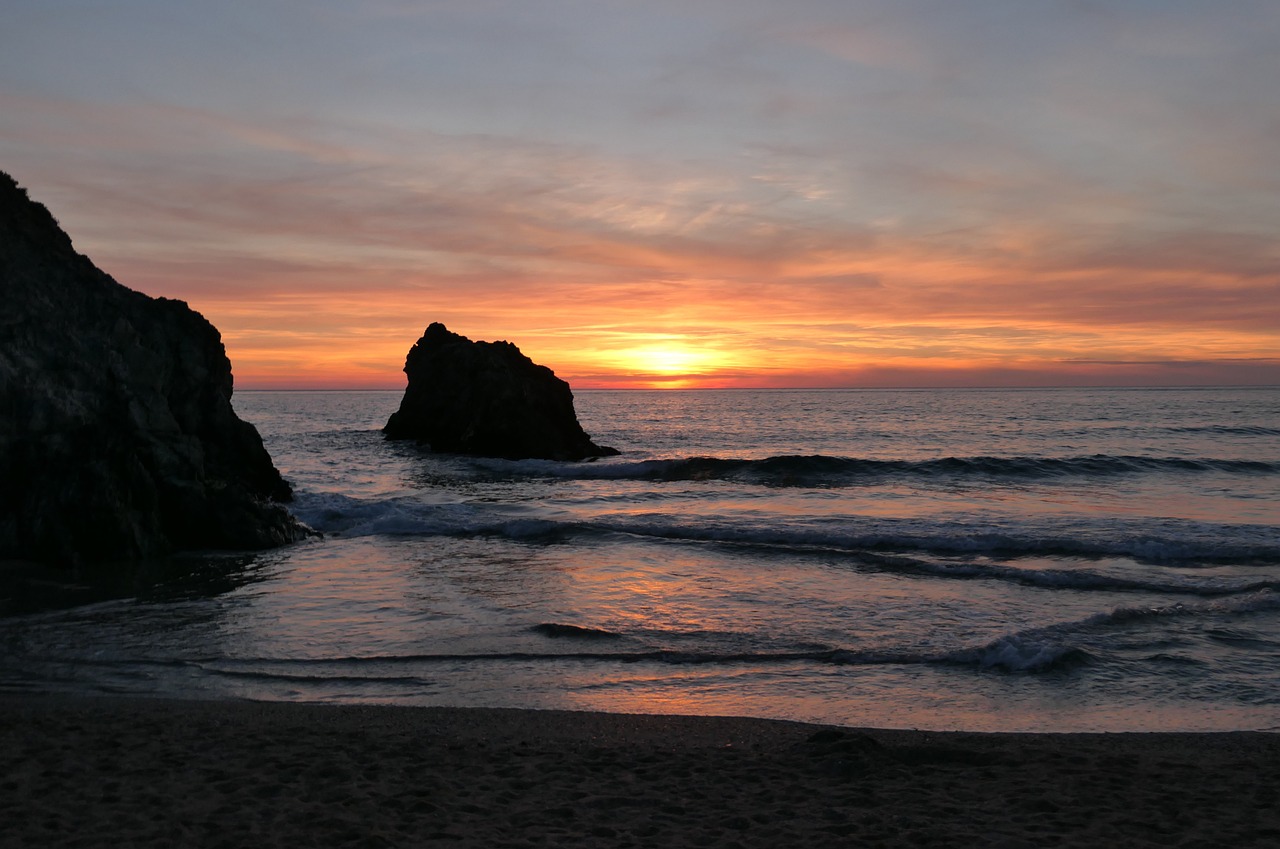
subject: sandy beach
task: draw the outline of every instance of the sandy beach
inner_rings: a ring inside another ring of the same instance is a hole
[[[1016,847],[1075,846],[1243,847],[1280,845],[1280,735],[1253,733],[1208,734],[1006,735],[843,729],[765,720],[509,710],[7,697],[0,700],[0,841],[5,846],[466,846],[859,847],[954,846]]]

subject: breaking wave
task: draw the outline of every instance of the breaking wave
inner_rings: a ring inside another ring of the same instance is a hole
[[[364,676],[380,681],[429,681],[428,668],[443,664],[572,662],[577,663],[654,663],[666,665],[725,665],[760,666],[801,663],[829,664],[837,666],[932,665],[968,667],[976,670],[1030,675],[1064,671],[1104,661],[1108,650],[1108,633],[1117,628],[1130,628],[1147,620],[1203,616],[1223,616],[1280,610],[1280,595],[1268,589],[1232,599],[1149,607],[1121,607],[1082,619],[1009,633],[984,644],[931,651],[888,647],[856,649],[817,646],[788,649],[706,650],[662,647],[662,633],[649,632],[632,634],[584,625],[542,623],[529,629],[547,640],[547,651],[531,649],[474,653],[450,653],[296,660],[277,658],[210,658],[175,662],[224,675],[275,678],[291,681],[358,681]],[[550,646],[566,636],[585,638],[592,645],[605,645],[609,648],[554,650]]]
[[[1280,563],[1280,529],[1272,525],[1222,524],[1183,520],[1102,518],[1088,522],[1047,519],[1036,522],[958,517],[905,518],[861,516],[810,522],[803,519],[770,522],[728,515],[692,517],[670,512],[602,514],[578,519],[552,517],[520,506],[461,501],[439,503],[410,496],[362,499],[342,495],[301,493],[291,509],[302,521],[325,534],[335,536],[490,536],[532,543],[553,543],[576,539],[619,535],[675,542],[751,547],[763,554],[853,555],[883,569],[952,578],[984,578],[1080,589],[1151,590],[1209,595],[1241,591],[1236,585],[1225,586],[1205,581],[1146,582],[1105,576],[1080,569],[1034,570],[972,560],[983,555],[1008,559],[1037,556],[1090,559],[1115,558],[1170,565]],[[875,556],[897,552],[952,558],[943,564],[911,559],[885,560]]]
[[[1223,473],[1237,475],[1280,475],[1280,464],[1264,461],[1229,459],[1095,455],[1071,457],[949,457],[925,460],[880,460],[814,455],[786,455],[759,459],[704,457],[570,464],[541,461],[475,461],[476,467],[490,472],[581,479],[626,479],[672,481],[722,480],[776,487],[837,487],[879,482],[894,477],[941,480],[974,478],[989,479],[1049,479],[1144,474],[1178,474]]]

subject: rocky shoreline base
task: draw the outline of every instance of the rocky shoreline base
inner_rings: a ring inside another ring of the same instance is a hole
[[[1254,732],[1207,734],[983,734],[843,729],[767,720],[537,711],[0,696],[0,846],[408,846],[919,847],[1243,847],[1280,845],[1280,735]]]

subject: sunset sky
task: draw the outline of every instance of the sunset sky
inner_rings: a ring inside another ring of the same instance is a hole
[[[404,354],[432,320],[475,339],[507,339],[578,388],[614,386],[862,386],[1280,384],[1280,4],[1272,0],[681,0],[364,0],[220,0],[214,2],[6,0],[0,34],[0,166],[50,208],[82,252],[130,288],[187,301],[220,328],[240,387],[402,387]]]

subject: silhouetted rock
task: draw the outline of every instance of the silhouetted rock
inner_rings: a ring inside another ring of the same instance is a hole
[[[272,463],[255,428],[237,417],[231,406],[232,373],[218,330],[180,300],[154,299],[121,286],[77,251],[45,207],[30,200],[12,178],[0,172],[0,459],[0,556],[67,565],[147,558],[186,548],[265,548],[301,538],[307,532],[277,502],[290,500],[292,492]]]
[[[546,367],[535,364],[510,342],[475,342],[447,330],[443,324],[433,322],[409,352],[404,369],[409,381],[399,409],[383,429],[389,439],[417,439],[436,451],[515,459],[532,458],[574,460],[618,454],[615,449],[594,445],[576,418],[570,386]]]

